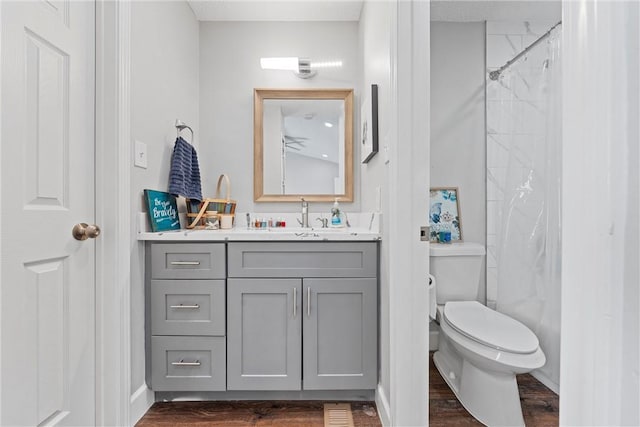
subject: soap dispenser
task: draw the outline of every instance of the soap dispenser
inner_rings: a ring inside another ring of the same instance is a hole
[[[331,227],[342,227],[344,226],[343,222],[343,218],[338,201],[337,197],[334,202],[333,206],[331,210]]]

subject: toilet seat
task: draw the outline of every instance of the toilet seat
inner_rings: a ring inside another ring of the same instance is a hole
[[[454,301],[446,303],[442,314],[445,322],[453,329],[464,336],[476,342],[500,351],[504,351],[517,354],[532,354],[539,348],[538,338],[527,326],[512,318],[489,308],[476,301]]]

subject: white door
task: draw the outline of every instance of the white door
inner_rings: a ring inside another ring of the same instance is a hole
[[[95,244],[93,239],[78,241],[72,237],[72,227],[77,223],[94,223],[94,122],[95,6],[93,2],[61,0],[2,1],[0,5],[0,50],[1,58],[0,79],[1,245],[0,286],[1,334],[0,425],[95,425]]]

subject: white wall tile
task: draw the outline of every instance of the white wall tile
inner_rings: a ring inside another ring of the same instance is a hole
[[[487,244],[487,268],[497,268],[496,255],[496,246]]]
[[[494,305],[497,298],[498,272],[497,268],[493,268],[487,267],[487,302],[493,301]]]
[[[517,103],[511,108],[507,108],[511,103],[513,101],[487,101],[486,105],[487,111],[486,121],[487,125],[487,132],[494,134],[509,134],[518,128],[517,115],[513,115],[518,113],[518,107]]]
[[[493,181],[501,188],[505,188],[507,169],[505,166],[501,168],[487,168],[487,181]]]
[[[516,55],[522,50],[522,36],[518,35],[487,35],[487,48],[486,67],[500,67],[502,66]]]
[[[528,22],[525,26],[527,30],[526,34],[535,38],[542,36],[544,34],[558,22]]]
[[[500,201],[504,199],[504,189],[498,186],[496,182],[488,179],[487,186],[487,201]]]
[[[504,225],[502,217],[505,203],[520,191],[526,192],[527,185],[536,186],[540,177],[530,176],[535,160],[531,154],[538,138],[544,137],[546,131],[544,119],[545,94],[538,86],[548,52],[544,44],[525,55],[516,65],[505,70],[498,82],[490,81],[487,74],[487,268],[487,306],[495,307],[498,291],[499,243]],[[544,34],[555,23],[503,22],[488,22],[486,39],[487,69],[494,69],[503,65]],[[517,214],[510,219],[510,238],[515,248],[525,249],[529,243],[527,233],[519,229],[519,220]],[[535,196],[530,194],[531,203],[536,203]]]
[[[524,22],[494,22],[488,21],[486,25],[488,35],[502,35],[506,34],[523,35],[528,34],[527,27]]]
[[[487,234],[494,234],[494,235],[498,233],[498,226],[500,219],[500,215],[499,208],[502,202],[496,201],[487,201]]]
[[[487,168],[506,168],[509,158],[509,153],[508,149],[509,139],[508,135],[498,134],[487,134]]]

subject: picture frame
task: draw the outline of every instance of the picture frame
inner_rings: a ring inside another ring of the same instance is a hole
[[[375,155],[378,151],[378,84],[371,84],[370,94],[365,94],[361,109],[361,125],[360,129],[361,151],[361,160],[363,164],[369,162]]]
[[[181,229],[176,199],[172,194],[156,190],[144,189],[144,198],[146,205],[152,232],[157,232],[173,230],[177,230]]]
[[[429,217],[430,231],[430,242],[438,243],[463,242],[461,214],[459,202],[459,192],[457,187],[435,187],[430,189]],[[451,233],[447,238],[447,232]]]

